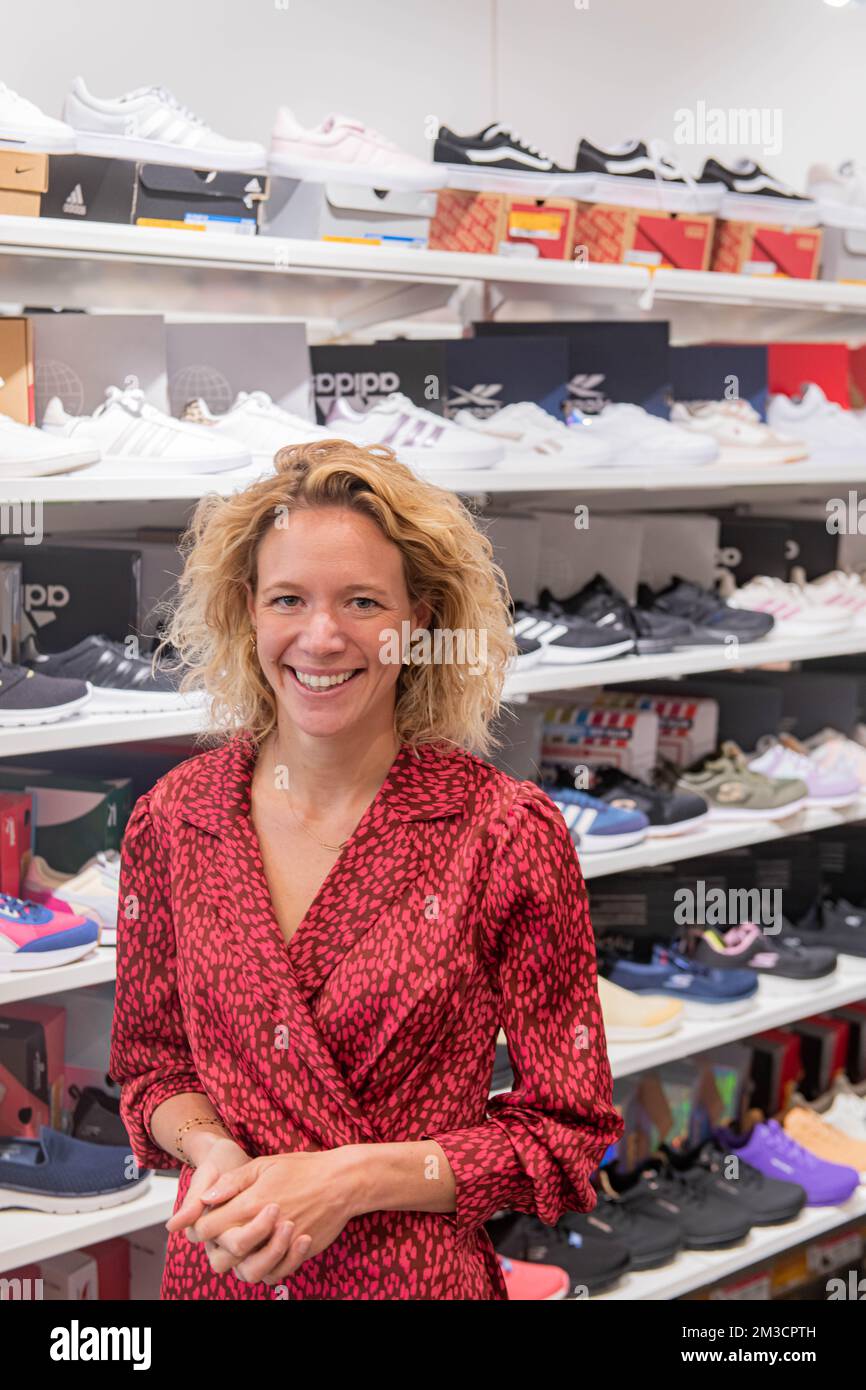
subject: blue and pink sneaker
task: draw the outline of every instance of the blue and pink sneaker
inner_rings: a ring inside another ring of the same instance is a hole
[[[46,969],[70,963],[84,956],[97,945],[99,938],[99,925],[87,917],[73,913],[56,911],[50,907],[0,893],[0,974],[20,970]]]

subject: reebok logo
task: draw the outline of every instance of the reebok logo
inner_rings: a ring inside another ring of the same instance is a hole
[[[572,401],[584,414],[599,414],[610,401],[601,386],[605,379],[605,374],[577,374],[571,378],[567,385],[568,394]]]
[[[337,399],[347,397],[364,407],[371,405],[375,399],[387,396],[400,390],[400,378],[398,373],[390,371],[364,371],[360,372],[321,372],[315,374],[314,387],[316,405],[326,418]]]
[[[452,388],[453,393],[446,401],[444,407],[446,416],[451,417],[458,411],[465,409],[483,419],[493,414],[501,408],[502,404],[498,397],[504,387],[500,384],[476,385],[469,390],[456,386]]]
[[[83,193],[80,183],[77,183],[67,197],[62,206],[63,212],[69,215],[85,216],[87,212],[87,206],[84,200]]]
[[[145,1370],[151,1367],[151,1327],[106,1327],[82,1326],[77,1319],[73,1319],[69,1326],[58,1326],[52,1329],[49,1355],[53,1361],[120,1361],[133,1362],[133,1370]]]

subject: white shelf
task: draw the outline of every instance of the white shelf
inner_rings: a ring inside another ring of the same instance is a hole
[[[66,965],[45,969],[0,973],[0,1007],[11,1002],[37,998],[65,991],[114,981],[116,973],[116,951],[114,947],[100,946],[78,961]]]
[[[628,1274],[610,1291],[595,1296],[590,1302],[613,1301],[664,1301],[676,1298],[722,1280],[866,1215],[866,1188],[862,1184],[845,1204],[832,1207],[807,1207],[794,1221],[778,1226],[753,1228],[744,1242],[735,1248],[722,1251],[684,1251],[669,1265],[658,1269]]]
[[[618,1079],[676,1059],[690,1056],[805,1017],[866,999],[866,960],[840,954],[836,973],[827,980],[804,983],[762,980],[748,1012],[733,1017],[705,1020],[684,1020],[678,1030],[666,1037],[637,1043],[609,1044],[609,1054],[614,1077]]]
[[[171,1216],[177,1194],[178,1180],[176,1174],[153,1174],[147,1192],[129,1202],[99,1211],[69,1215],[57,1215],[22,1209],[0,1209],[0,1271],[6,1271],[31,1262],[37,1262],[68,1251],[164,1222]]]
[[[196,708],[180,711],[145,714],[88,714],[84,712],[55,723],[17,728],[0,728],[0,758],[72,749],[197,735],[202,727],[202,710]]]

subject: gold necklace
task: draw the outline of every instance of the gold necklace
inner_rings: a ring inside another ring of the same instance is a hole
[[[351,835],[337,845],[332,845],[322,841],[311,832],[295,812],[289,795],[288,801],[289,809],[295,821],[305,834],[321,846],[333,852],[341,852],[349,842]],[[276,756],[276,741],[275,741],[272,763],[274,778],[274,784],[276,787],[276,773],[277,769]]]

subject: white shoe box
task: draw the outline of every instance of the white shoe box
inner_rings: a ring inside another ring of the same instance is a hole
[[[299,239],[368,241],[374,244],[425,247],[428,241],[430,224],[436,208],[436,193],[387,191],[335,183],[320,184],[272,176],[262,232],[264,236]]]
[[[162,1277],[166,1258],[167,1233],[162,1225],[133,1232],[128,1237],[130,1248],[130,1272],[131,1276],[130,1301],[159,1301]],[[158,1175],[154,1180],[159,1181]]]
[[[52,1257],[41,1262],[41,1275],[43,1283],[43,1296],[44,1300],[67,1301],[97,1301],[99,1297],[98,1270],[96,1260],[84,1252],[75,1250]]]
[[[866,230],[862,229],[855,230],[824,227],[821,267],[821,278],[825,280],[853,280],[866,281]]]

